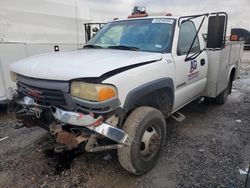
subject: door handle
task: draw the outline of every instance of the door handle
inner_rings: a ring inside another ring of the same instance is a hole
[[[200,62],[201,66],[204,66],[205,64],[205,59],[201,59]]]

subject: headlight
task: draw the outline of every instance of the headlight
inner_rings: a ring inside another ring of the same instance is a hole
[[[17,74],[15,72],[11,71],[10,72],[10,76],[12,81],[15,82],[17,81]]]
[[[90,83],[80,82],[75,81],[71,83],[71,87],[70,91],[72,96],[78,98],[91,101],[99,102],[107,100],[113,98],[117,96],[117,91],[115,87],[110,85],[98,84],[94,84]]]

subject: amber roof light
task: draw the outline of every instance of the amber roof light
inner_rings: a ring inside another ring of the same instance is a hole
[[[142,6],[135,6],[132,11],[132,14],[128,16],[128,18],[132,18],[143,17],[147,17],[148,15],[146,11],[146,7]]]

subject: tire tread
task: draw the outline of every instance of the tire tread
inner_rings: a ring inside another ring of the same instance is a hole
[[[135,137],[136,130],[138,127],[140,123],[145,116],[146,115],[156,111],[159,113],[161,113],[162,117],[164,117],[160,111],[156,109],[151,107],[144,106],[136,109],[131,113],[127,119],[124,124],[123,129],[132,139]],[[118,159],[122,167],[133,174],[139,175],[142,173],[139,173],[133,168],[132,163],[130,149],[130,147],[126,147],[118,149]]]

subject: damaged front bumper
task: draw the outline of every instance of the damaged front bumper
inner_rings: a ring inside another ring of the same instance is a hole
[[[15,104],[16,103],[24,107],[21,111],[22,112],[16,112],[20,118],[20,114],[26,114],[26,115],[31,116],[34,118],[39,119],[44,110],[50,111],[55,119],[57,123],[59,123],[62,127],[66,125],[78,126],[80,128],[86,128],[96,133],[112,140],[120,144],[126,145],[130,145],[131,141],[129,137],[123,130],[104,122],[104,120],[102,116],[97,116],[99,117],[95,118],[93,113],[85,114],[79,112],[69,111],[64,110],[57,107],[51,106],[46,106],[38,104],[37,104],[33,98],[27,96],[20,98],[19,98],[15,100]],[[20,120],[24,117],[21,116]]]
[[[110,125],[101,121],[104,119],[100,115],[99,117],[95,119],[92,114],[90,114],[86,115],[81,113],[68,111],[65,111],[61,109],[57,108],[55,108],[55,112],[53,112],[53,116],[60,122],[64,124],[66,124],[85,127],[97,133],[110,139],[114,141],[123,144],[128,145],[130,144],[130,140],[128,135],[122,130],[116,127]]]

